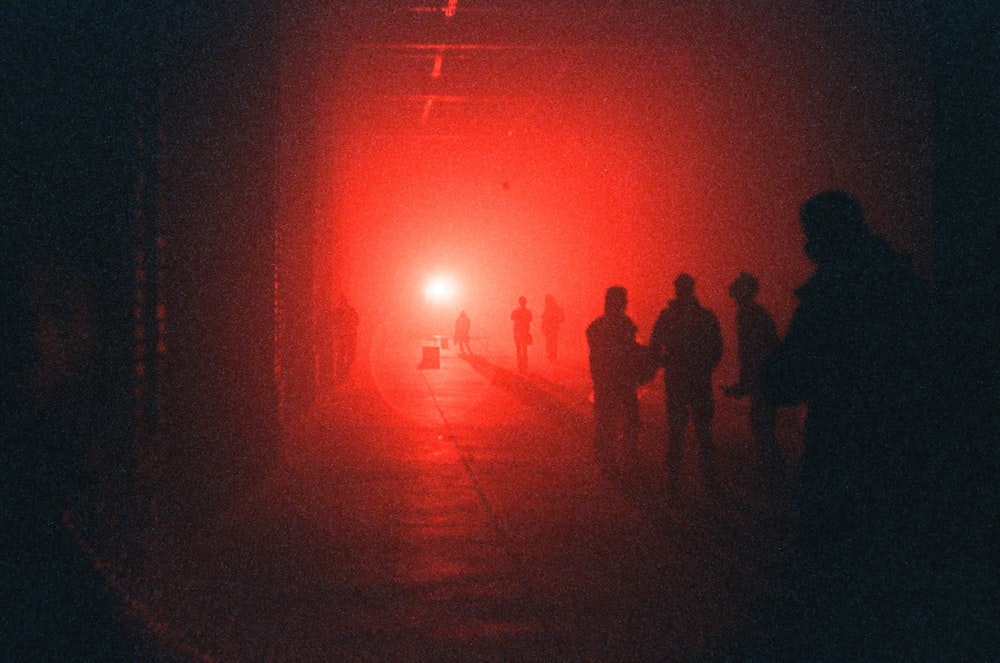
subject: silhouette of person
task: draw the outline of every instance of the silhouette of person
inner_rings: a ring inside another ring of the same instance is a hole
[[[336,382],[344,382],[349,376],[350,370],[356,356],[359,316],[355,308],[349,304],[346,296],[341,295],[331,317],[334,348],[334,378]]]
[[[546,295],[545,300],[545,306],[541,318],[541,330],[546,342],[546,354],[549,361],[553,363],[557,361],[559,333],[561,326],[565,319],[565,314],[552,295]]]
[[[659,314],[654,324],[649,346],[660,355],[663,366],[668,429],[667,472],[671,484],[675,484],[680,474],[683,453],[685,433],[689,420],[693,421],[699,448],[699,463],[706,485],[714,487],[716,479],[714,443],[712,429],[714,406],[711,377],[721,358],[723,346],[719,322],[715,314],[701,305],[695,295],[695,278],[683,272],[674,280],[675,296]]]
[[[526,297],[522,296],[518,300],[519,304],[518,308],[514,309],[511,315],[511,319],[513,322],[513,333],[517,357],[517,364],[519,372],[524,373],[527,369],[528,356],[527,351],[528,347],[532,342],[532,337],[530,333],[530,327],[532,320],[532,313],[527,307],[527,301]]]
[[[466,312],[462,310],[457,319],[455,325],[454,341],[461,354],[472,354],[469,344],[470,340],[470,334],[471,322]]]
[[[620,286],[612,286],[605,293],[604,314],[590,323],[586,330],[589,352],[589,367],[594,390],[595,434],[594,441],[596,454],[601,464],[611,464],[620,428],[622,443],[630,464],[637,460],[637,445],[640,422],[637,392],[641,379],[637,378],[635,367],[635,355],[644,348],[636,341],[637,327],[627,314],[627,290]]]
[[[333,308],[328,306],[320,309],[317,315],[316,324],[317,331],[315,340],[316,344],[316,349],[317,378],[323,386],[330,386],[337,378],[336,372],[337,371],[335,331],[334,333],[335,316]]]
[[[919,425],[922,396],[915,389],[926,382],[922,336],[926,329],[924,289],[908,260],[871,232],[859,202],[843,191],[826,191],[807,199],[799,214],[806,240],[804,251],[817,268],[811,278],[794,292],[799,302],[785,337],[761,370],[761,393],[775,404],[807,404],[798,504],[798,545],[801,556],[800,589],[826,635],[823,643],[807,643],[811,660],[856,658],[856,653],[889,647],[874,658],[904,660],[908,637],[900,626],[910,620],[891,614],[914,602],[893,595],[914,566],[910,539],[915,528],[910,515],[917,503],[906,496],[916,482],[910,455],[918,446],[914,426]]]
[[[763,398],[760,387],[760,368],[780,342],[775,323],[768,311],[754,299],[760,289],[757,277],[742,271],[729,286],[729,295],[737,304],[736,323],[738,343],[737,351],[739,370],[738,383],[723,387],[723,392],[730,397],[750,399],[749,419],[751,429],[762,465],[770,473],[782,470],[784,459],[776,438],[777,406]]]

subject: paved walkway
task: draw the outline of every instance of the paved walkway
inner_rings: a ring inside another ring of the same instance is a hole
[[[320,403],[314,416],[285,447],[284,466],[203,529],[151,542],[138,567],[122,579],[180,658],[210,661],[451,660],[699,660],[724,653],[777,590],[790,520],[784,491],[760,488],[740,404],[720,401],[717,427],[723,489],[708,495],[699,485],[692,449],[679,491],[667,491],[663,479],[662,387],[653,384],[642,393],[644,427],[638,466],[599,466],[593,456],[588,378],[583,365],[536,366],[524,377],[511,372],[513,361],[503,357],[464,357],[444,349],[440,369],[418,370],[419,354],[382,358]],[[793,455],[796,419],[790,416],[789,453]]]

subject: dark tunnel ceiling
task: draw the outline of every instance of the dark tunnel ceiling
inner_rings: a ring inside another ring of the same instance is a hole
[[[732,269],[755,268],[777,288],[790,290],[809,268],[800,251],[794,210],[806,194],[830,183],[859,192],[867,200],[891,200],[884,192],[901,190],[910,207],[901,215],[919,220],[893,232],[905,247],[927,246],[923,139],[927,104],[915,37],[921,18],[851,0],[780,0],[762,5],[752,0],[722,3],[629,1],[517,2],[502,0],[327,2],[299,0],[323,25],[303,41],[288,31],[288,80],[311,65],[321,78],[297,99],[303,127],[315,126],[317,172],[314,179],[318,226],[330,248],[331,280],[347,291],[360,289],[361,257],[377,244],[398,264],[401,255],[446,263],[487,245],[495,249],[480,258],[498,261],[521,253],[506,242],[512,230],[541,244],[573,240],[579,255],[552,275],[536,262],[503,263],[502,271],[573,292],[594,285],[556,281],[575,270],[592,272],[596,284],[608,279],[644,281],[643,266],[664,263],[703,272],[707,289]],[[631,250],[612,250],[602,236],[611,222]],[[439,240],[442,227],[446,237],[476,237],[468,249]],[[659,293],[637,291],[636,304],[651,308]],[[313,29],[300,14],[291,23]],[[305,118],[312,102],[319,117]],[[580,231],[566,238],[568,223]]]
[[[348,11],[352,46],[343,81],[359,104],[355,110],[366,119],[364,130],[367,135],[442,136],[507,133],[518,129],[510,123],[527,121],[537,110],[562,98],[592,94],[582,70],[597,61],[627,72],[632,61],[643,56],[643,45],[651,41],[643,32],[656,22],[659,40],[663,38],[665,11],[654,11],[658,21],[650,21],[650,9],[627,8],[622,2],[487,2],[467,0],[443,0],[437,3],[403,2],[366,3],[362,11]]]

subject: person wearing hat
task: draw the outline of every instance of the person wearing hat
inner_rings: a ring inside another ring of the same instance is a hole
[[[742,271],[730,285],[728,292],[737,305],[736,322],[738,344],[737,351],[739,374],[737,383],[723,388],[723,393],[734,398],[750,398],[749,416],[750,426],[762,465],[768,473],[780,471],[785,462],[776,438],[777,406],[763,398],[760,388],[760,368],[780,342],[775,323],[768,311],[755,299],[759,289],[759,281],[754,275]]]

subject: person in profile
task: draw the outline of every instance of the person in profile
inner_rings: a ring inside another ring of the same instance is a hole
[[[454,341],[460,353],[471,355],[470,338],[471,321],[465,310],[461,310],[455,324]]]
[[[689,421],[693,421],[699,449],[699,464],[706,486],[713,489],[716,484],[716,463],[712,428],[714,413],[714,401],[712,389],[712,375],[722,356],[723,346],[720,326],[716,314],[701,305],[695,294],[695,280],[690,274],[680,273],[674,281],[675,297],[657,316],[650,339],[650,348],[659,354],[663,366],[668,429],[667,470],[670,486],[676,485],[681,470],[686,429]]]
[[[532,342],[532,337],[530,331],[530,326],[533,318],[532,313],[527,307],[527,301],[526,297],[522,296],[518,299],[519,305],[511,314],[511,319],[513,322],[513,333],[516,351],[518,372],[523,373],[527,372],[528,358],[528,347]]]
[[[550,294],[545,296],[545,304],[541,319],[541,330],[546,342],[546,354],[547,358],[550,363],[556,363],[558,356],[558,346],[560,329],[565,319],[565,314],[563,310],[557,303],[554,297]]]
[[[799,591],[812,612],[804,617],[822,625],[823,641],[804,643],[809,660],[847,660],[861,653],[878,660],[914,660],[915,633],[900,626],[916,622],[902,612],[915,602],[900,596],[904,577],[916,567],[911,536],[920,527],[912,515],[928,494],[912,495],[924,472],[914,472],[913,455],[920,447],[917,431],[923,407],[919,389],[928,382],[924,335],[928,327],[924,289],[908,260],[872,233],[858,200],[843,191],[830,190],[809,198],[800,209],[800,223],[806,239],[804,251],[817,270],[795,293],[798,303],[785,337],[761,369],[762,395],[777,405],[806,404],[807,412],[799,475],[797,546],[800,558]]]
[[[785,465],[785,460],[777,441],[776,432],[777,407],[763,397],[760,387],[760,368],[780,342],[775,323],[768,311],[755,299],[759,290],[759,282],[755,276],[742,271],[729,286],[729,295],[737,304],[736,323],[738,344],[737,351],[739,373],[737,383],[723,388],[723,393],[734,398],[749,398],[749,422],[761,464],[770,478],[776,478]]]
[[[331,317],[331,330],[334,347],[334,381],[339,383],[347,380],[356,355],[359,321],[359,316],[355,308],[349,304],[346,296],[341,295]]]
[[[604,466],[612,466],[619,436],[629,464],[634,465],[637,460],[638,437],[640,421],[637,391],[642,379],[635,372],[636,359],[645,349],[636,340],[637,327],[627,314],[627,290],[621,286],[612,286],[605,292],[604,313],[589,324],[585,332],[589,349],[589,368],[593,384],[595,423],[594,443],[598,461]]]

